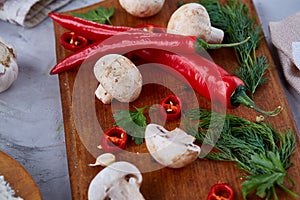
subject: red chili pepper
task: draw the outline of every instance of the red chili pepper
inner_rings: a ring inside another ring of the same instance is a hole
[[[68,15],[65,15],[57,13],[52,12],[47,15],[63,27],[84,37],[93,41],[97,41],[105,39],[111,36],[119,33],[125,31],[129,31],[133,29],[133,28],[128,27],[124,26],[114,26],[103,24],[98,23],[80,18]]]
[[[225,70],[221,67],[214,63],[196,54],[192,55],[186,55],[184,56],[166,51],[150,49],[140,50],[133,52],[144,60],[153,63],[162,64],[163,66],[167,66],[176,71],[184,77],[194,89],[196,91],[202,96],[209,100],[216,101],[225,105],[229,108],[235,108],[241,104],[255,110],[260,113],[271,116],[277,114],[281,111],[281,107],[276,108],[274,111],[267,112],[262,110],[256,106],[254,102],[246,95],[244,84],[242,80],[236,76],[232,76]]]
[[[233,200],[234,196],[234,192],[232,188],[228,185],[226,183],[218,182],[218,183],[214,185],[211,187],[206,200]]]
[[[125,131],[125,130],[120,127],[116,126],[113,126],[113,127],[109,129],[106,131],[105,132],[101,139],[101,145],[104,150],[108,152],[115,152],[125,148],[127,139],[127,135]]]
[[[180,98],[174,95],[169,95],[160,102],[161,108],[160,106],[160,111],[162,115],[162,116],[166,117],[167,120],[173,120],[177,119],[181,116],[181,112],[182,104]]]
[[[60,42],[63,47],[67,49],[72,51],[76,51],[88,45],[88,40],[84,37],[77,34],[73,32],[65,32],[65,33],[61,35]]]
[[[141,49],[150,48],[166,50],[171,50],[180,53],[191,54],[195,52],[195,48],[201,48],[199,47],[195,47],[195,41],[190,38],[185,36],[172,34],[162,33],[149,33],[138,31],[131,34],[126,33],[126,34],[121,33],[114,35],[113,39],[109,40],[105,40],[105,44],[103,41],[98,41],[76,52],[65,58],[60,62],[52,68],[50,74],[57,74],[62,72],[79,66],[84,61],[91,56],[101,57],[107,54],[112,53],[118,53],[123,54],[134,50]]]

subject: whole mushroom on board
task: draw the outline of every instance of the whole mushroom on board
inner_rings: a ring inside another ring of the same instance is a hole
[[[124,9],[130,14],[137,17],[149,17],[154,15],[158,13],[162,8],[164,4],[165,0],[119,0],[119,2],[122,8]]]
[[[209,15],[207,11],[203,6],[198,3],[187,3],[178,8],[171,16],[168,23],[167,28],[168,33],[178,34],[198,37],[202,39],[208,43],[222,43],[224,35],[223,30],[212,27],[211,24]]]
[[[128,199],[133,200],[143,200],[144,198],[142,194],[140,193],[139,189],[141,185],[142,181],[142,177],[141,173],[136,166],[130,163],[122,161],[120,161],[111,164],[99,172],[90,183],[88,191],[88,200],[103,200],[107,199],[120,200]]]
[[[145,135],[145,139],[147,148],[153,158],[159,163],[165,166],[172,168],[180,168],[185,166],[196,160],[199,155],[201,150],[200,147],[194,144],[195,139],[193,136],[189,135],[181,129],[177,128],[171,131],[166,130],[165,128],[159,125],[155,124],[149,124],[146,128]]]
[[[102,101],[105,105],[111,103],[112,99],[114,98],[121,102],[131,102],[138,98],[140,94],[142,87],[142,78],[141,74],[135,65],[127,58],[121,55],[117,54],[109,54],[100,58],[96,63],[94,67],[94,74],[96,78],[100,83],[95,93],[98,99]]]
[[[17,78],[18,74],[18,66],[16,60],[16,55],[14,49],[0,39],[0,93],[8,89]]]

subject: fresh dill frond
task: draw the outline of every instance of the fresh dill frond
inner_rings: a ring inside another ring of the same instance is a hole
[[[247,43],[234,47],[239,67],[236,68],[236,75],[242,79],[245,84],[245,87],[247,91],[252,97],[258,87],[267,80],[264,76],[266,71],[269,67],[266,56],[256,56],[256,51],[262,38],[262,31],[261,26],[256,24],[256,19],[249,16],[248,7],[243,3],[236,0],[230,0],[226,1],[226,4],[222,4],[217,0],[201,0],[198,2],[205,7],[209,14],[212,25],[221,29],[225,32],[225,37],[228,43],[232,43],[244,40],[245,38],[250,37],[250,39]]]
[[[214,150],[206,153],[205,158],[220,161],[232,161],[236,163],[239,168],[247,172],[246,181],[242,183],[242,191],[244,199],[246,199],[247,194],[255,190],[257,195],[262,198],[273,197],[275,200],[277,196],[275,186],[280,187],[292,196],[297,198],[299,196],[284,186],[284,178],[294,185],[294,181],[288,175],[286,171],[292,164],[291,157],[295,148],[296,137],[294,133],[289,130],[282,132],[276,129],[270,125],[263,122],[258,123],[252,122],[240,117],[232,115],[215,113],[211,111],[202,109],[193,109],[185,112],[185,127],[187,132],[193,135],[200,143],[211,146]]]

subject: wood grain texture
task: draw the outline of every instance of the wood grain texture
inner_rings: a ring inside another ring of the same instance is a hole
[[[164,97],[172,92],[182,97],[185,109],[193,108],[197,106],[208,109],[212,108],[211,103],[198,95],[194,96],[194,90],[185,87],[183,83],[157,66],[140,66],[139,68],[142,74],[144,83],[149,83],[144,85],[140,97],[129,105],[113,101],[113,105],[103,105],[95,98],[94,93],[98,83],[93,75],[93,63],[86,63],[80,67],[70,70],[59,75],[59,79],[61,95],[69,170],[73,200],[86,200],[88,187],[91,180],[102,168],[98,167],[88,167],[87,165],[94,162],[96,156],[103,152],[97,148],[102,132],[112,126],[114,122],[112,115],[116,109],[127,109],[133,105],[138,107],[155,105]],[[241,199],[241,176],[245,174],[236,168],[233,162],[218,162],[201,159],[182,169],[175,169],[163,168],[154,162],[147,153],[145,145],[137,146],[131,143],[127,145],[126,152],[117,155],[117,160],[125,160],[135,163],[143,172],[143,182],[141,190],[146,199],[164,200],[175,199],[205,199],[211,185],[215,184],[220,180],[229,184],[233,187],[236,194],[236,199]],[[267,117],[266,121],[281,130],[289,128],[295,131],[295,125],[276,70],[265,39],[261,44],[257,54],[266,55],[271,65],[267,74],[268,82],[258,89],[254,99],[258,106],[266,110],[271,110],[280,105],[285,108],[277,117]],[[134,26],[145,23],[152,23],[161,25],[165,27],[170,16],[177,8],[177,1],[167,0],[162,11],[157,15],[153,17],[142,19],[131,16],[120,7],[117,0],[108,0],[73,12],[84,12],[91,8],[99,6],[109,7],[114,6],[115,12],[112,21],[114,25]],[[232,48],[209,51],[214,61],[232,73],[236,62]],[[288,170],[289,175],[294,178],[296,185],[292,190],[300,194],[299,170],[300,162],[299,141],[297,141],[297,147],[293,159],[295,165]],[[57,61],[61,60],[72,52],[64,50],[59,43],[59,37],[66,30],[54,23],[56,42]],[[254,121],[257,113],[240,105],[238,109],[225,111]],[[253,3],[249,0],[242,0],[248,5],[250,14],[258,18]],[[169,129],[182,126],[181,121],[164,124]],[[292,199],[283,192],[279,192],[279,199]],[[152,122],[162,122],[154,114],[151,118]],[[255,196],[249,196],[249,199],[259,199]],[[184,2],[196,2],[190,0]]]
[[[15,160],[6,154],[4,152],[0,151],[0,175],[3,175],[5,179],[10,185],[15,192],[15,196],[17,197],[21,197],[25,200],[41,200],[42,198],[39,189],[31,176],[23,167],[22,165]]]

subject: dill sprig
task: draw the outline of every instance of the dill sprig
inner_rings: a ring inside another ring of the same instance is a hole
[[[257,123],[252,122],[240,117],[227,114],[221,114],[202,109],[194,109],[186,111],[186,131],[194,136],[200,143],[213,147],[213,151],[208,152],[204,152],[204,156],[209,159],[221,161],[232,161],[236,163],[239,168],[247,172],[246,180],[242,184],[242,193],[245,200],[248,194],[256,190],[256,194],[262,198],[269,199],[272,197],[276,200],[277,196],[275,189],[276,186],[281,188],[294,197],[299,196],[284,186],[283,182],[285,177],[293,184],[293,180],[289,177],[286,171],[292,164],[291,157],[295,147],[296,137],[294,133],[288,130],[284,133],[263,122]]]
[[[222,4],[217,0],[200,0],[199,2],[206,8],[209,14],[212,25],[221,29],[225,32],[225,36],[228,42],[232,43],[244,40],[245,38],[250,37],[250,39],[247,43],[234,47],[239,67],[236,68],[236,75],[242,79],[245,84],[246,90],[252,97],[256,90],[258,86],[268,80],[264,76],[269,65],[265,56],[257,56],[255,51],[256,51],[262,38],[261,33],[261,26],[256,24],[256,19],[250,17],[248,12],[248,8],[245,4],[240,2],[236,0],[227,0],[227,4]]]

